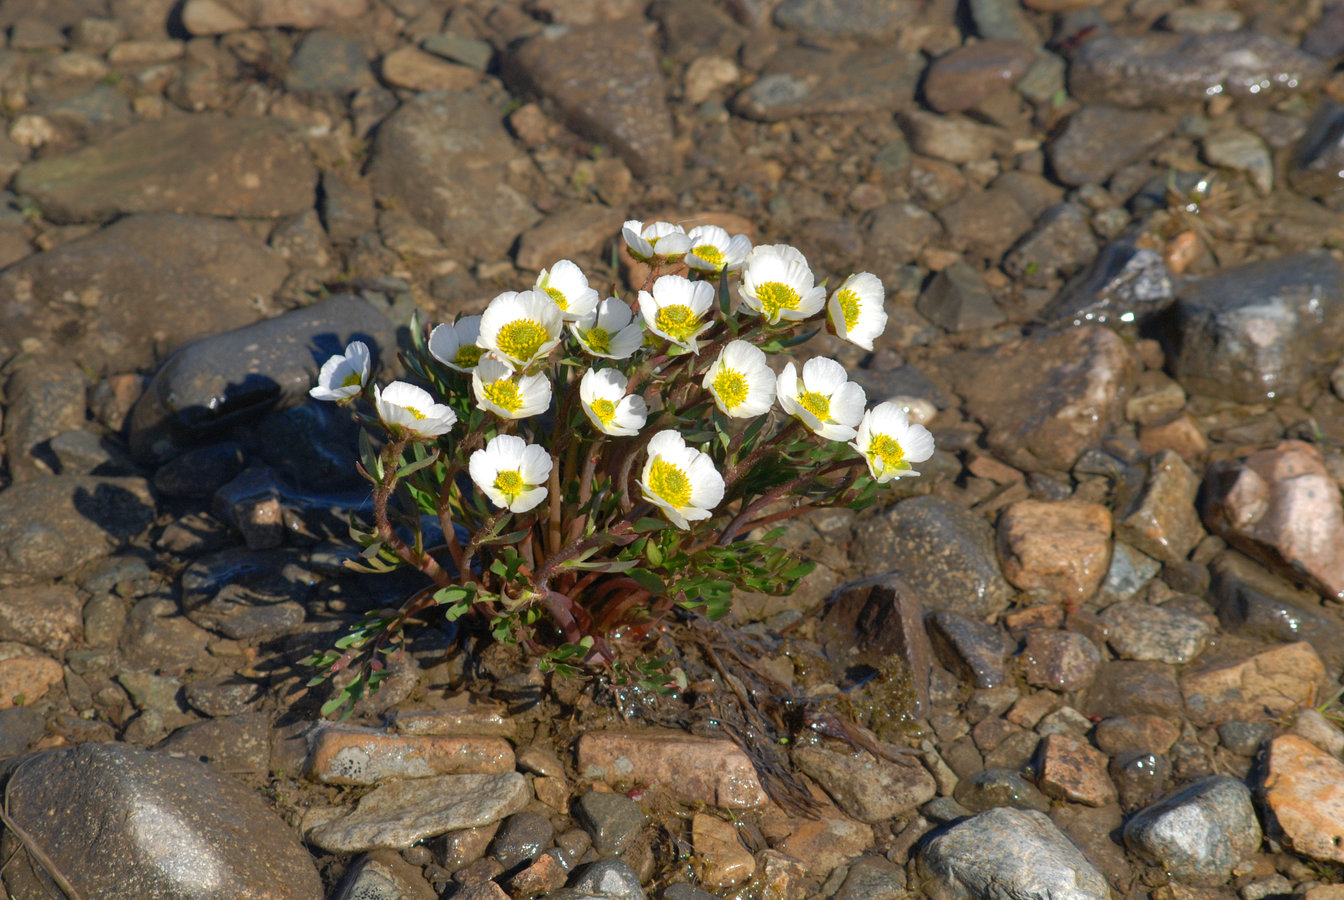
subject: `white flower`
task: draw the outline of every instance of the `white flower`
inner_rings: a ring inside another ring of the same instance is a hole
[[[698,337],[712,326],[707,316],[714,300],[714,287],[706,281],[693,282],[679,275],[664,275],[654,282],[652,292],[640,291],[638,298],[641,313],[648,328],[657,335],[695,353],[699,350]]]
[[[628,220],[623,224],[622,235],[633,257],[642,261],[649,261],[656,256],[672,259],[681,258],[690,248],[690,241],[681,226],[666,222],[655,222],[645,225],[641,220]]]
[[[473,481],[497,507],[507,507],[512,513],[522,513],[531,510],[544,500],[547,494],[546,486],[552,467],[552,459],[542,446],[527,443],[520,437],[512,435],[498,435],[489,441],[485,447],[472,453],[468,468]]]
[[[605,434],[616,436],[633,436],[646,424],[648,410],[644,399],[638,395],[625,395],[629,379],[616,369],[607,368],[602,370],[590,369],[584,374],[579,383],[579,393],[584,412],[596,427]]]
[[[598,292],[590,287],[587,278],[576,264],[568,260],[561,260],[548,269],[542,269],[533,290],[547,294],[560,309],[564,321],[576,321],[589,315],[597,306],[599,299]]]
[[[731,417],[746,418],[762,415],[769,410],[774,401],[776,392],[776,377],[767,362],[766,354],[759,348],[745,341],[735,339],[724,348],[704,376],[703,387],[710,392],[720,410]]]
[[[405,382],[394,381],[381,390],[375,386],[374,394],[376,410],[382,423],[392,429],[404,429],[414,438],[429,439],[445,433],[457,422],[456,413],[448,406],[435,402],[433,396],[421,388]]]
[[[794,321],[807,319],[820,310],[825,302],[825,288],[814,286],[813,273],[801,253],[789,245],[759,245],[749,253],[742,268],[739,292],[743,305],[750,311],[764,316],[767,322],[774,325],[782,319]]]
[[[849,276],[831,296],[827,306],[827,316],[836,335],[866,350],[873,351],[873,341],[884,332],[888,319],[884,306],[885,291],[882,282],[872,273],[864,272]]]
[[[480,329],[481,315],[463,317],[453,324],[440,324],[432,330],[427,347],[432,356],[440,362],[459,372],[468,373],[475,369],[484,350],[477,345]]]
[[[559,307],[546,293],[533,291],[502,293],[492,300],[481,317],[478,345],[484,349],[497,352],[516,366],[524,368],[548,354],[558,343],[561,335],[562,315]]]
[[[511,419],[522,419],[541,413],[547,409],[551,401],[551,385],[543,373],[529,375],[517,372],[501,357],[493,353],[483,355],[472,375],[472,386],[474,395],[480,407],[501,417]]]
[[[841,364],[829,358],[817,357],[807,361],[803,366],[801,379],[797,374],[794,363],[787,363],[778,378],[778,400],[785,412],[799,419],[816,434],[829,440],[846,441],[855,437],[857,427],[864,414],[866,395],[861,386],[847,380],[847,372]]]
[[[633,321],[633,314],[626,302],[614,297],[609,297],[602,301],[592,313],[569,326],[572,333],[578,340],[585,351],[594,356],[611,359],[625,359],[631,357],[643,344],[643,329],[640,323]]]
[[[370,352],[366,344],[354,340],[346,346],[343,354],[333,355],[321,367],[318,378],[318,384],[310,390],[310,396],[318,400],[339,401],[358,395],[368,381],[370,373]]]
[[[930,432],[922,425],[910,425],[905,410],[893,403],[884,401],[865,414],[858,427],[856,440],[849,444],[865,458],[873,478],[882,483],[901,477],[920,475],[910,465],[927,460],[933,455],[934,440]]]
[[[664,430],[655,435],[648,445],[649,457],[643,469],[640,482],[644,497],[664,510],[669,520],[680,529],[687,529],[690,521],[708,518],[722,499],[725,487],[723,479],[707,454],[686,445],[683,437],[674,430]]]
[[[710,224],[694,227],[687,236],[691,247],[684,259],[688,266],[699,271],[714,272],[735,271],[740,268],[751,250],[751,244],[745,233],[730,237],[725,229]]]

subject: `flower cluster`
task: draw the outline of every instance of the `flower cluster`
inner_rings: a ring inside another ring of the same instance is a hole
[[[403,360],[414,381],[373,384],[368,348],[356,341],[322,367],[312,397],[349,404],[364,396],[372,410],[360,418],[383,441],[381,452],[368,452],[362,467],[374,485],[375,529],[357,534],[374,569],[411,564],[435,583],[432,602],[448,606],[449,617],[481,612],[499,636],[545,649],[548,628],[564,642],[546,658],[615,659],[608,635],[614,626],[651,625],[675,607],[723,612],[732,587],[786,589],[808,569],[778,547],[743,540],[741,535],[812,506],[868,503],[875,487],[909,475],[934,452],[932,435],[892,402],[873,405],[839,362],[824,356],[772,366],[770,358],[802,344],[823,322],[832,333],[869,351],[886,327],[883,284],[869,272],[851,275],[829,294],[799,250],[782,244],[756,246],[717,227],[631,221],[621,231],[630,255],[652,267],[645,285],[629,300],[600,294],[577,265],[564,259],[541,272],[531,290],[499,294],[482,313],[416,332],[416,349]],[[443,546],[425,546],[422,521],[426,515],[438,518]],[[347,666],[348,652],[323,665]]]

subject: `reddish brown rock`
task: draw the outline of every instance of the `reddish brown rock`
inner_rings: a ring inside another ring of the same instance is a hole
[[[1310,704],[1324,675],[1324,665],[1310,644],[1304,641],[1270,648],[1240,661],[1221,664],[1183,675],[1180,684],[1190,718],[1200,727],[1231,720],[1253,721],[1276,717],[1294,708]]]
[[[1039,771],[1038,784],[1042,791],[1050,797],[1100,808],[1117,801],[1118,793],[1107,773],[1108,757],[1079,737],[1063,734],[1049,734],[1041,742],[1038,752]]]
[[[1107,571],[1110,553],[1111,515],[1104,505],[1075,501],[1050,501],[1022,500],[1010,506],[998,520],[997,545],[1004,575],[1010,583],[1022,590],[1043,592],[1047,598],[1060,600],[1076,607],[1095,593]]]
[[[1165,754],[1180,736],[1179,728],[1165,717],[1147,715],[1106,718],[1095,727],[1094,738],[1101,750],[1111,755],[1129,751],[1141,751],[1161,756]]]
[[[1243,551],[1333,599],[1344,599],[1344,511],[1338,487],[1327,471],[1319,449],[1302,441],[1284,441],[1274,448],[1211,467],[1205,481],[1207,497],[1203,517],[1209,528]]]
[[[1205,534],[1193,505],[1199,486],[1198,478],[1177,454],[1165,450],[1149,461],[1147,477],[1142,492],[1131,506],[1115,524],[1115,536],[1149,555],[1164,562],[1179,563],[1185,559]]]
[[[732,824],[712,815],[697,812],[692,821],[692,843],[703,884],[712,890],[739,884],[751,877],[755,869],[755,860],[738,838],[736,829]]]
[[[315,740],[309,763],[311,777],[326,784],[373,784],[392,778],[414,778],[454,774],[492,774],[513,771],[515,760],[511,745],[502,738],[405,735],[333,727],[322,730]]]
[[[940,112],[963,112],[997,91],[1008,88],[1024,75],[1034,59],[1033,49],[1024,43],[1004,40],[986,40],[963,46],[938,59],[926,70],[923,86],[925,98],[932,108]]]
[[[1344,864],[1344,763],[1297,735],[1283,735],[1273,740],[1270,747],[1263,792],[1265,802],[1273,812],[1286,843],[1294,852],[1317,859]]]
[[[1101,655],[1095,644],[1084,635],[1073,632],[1036,630],[1029,634],[1022,656],[1025,677],[1029,684],[1064,692],[1080,690],[1092,684],[1101,661]]]
[[[645,732],[587,732],[578,740],[577,760],[580,776],[615,786],[633,784],[658,786],[685,802],[710,804],[728,808],[754,807],[766,803],[768,799],[760,785],[754,767],[744,752],[732,741],[696,737],[680,732],[649,731]]]
[[[1162,424],[1140,426],[1138,437],[1140,448],[1145,456],[1152,456],[1163,450],[1173,451],[1188,463],[1194,463],[1201,459],[1208,449],[1208,441],[1199,425],[1188,415],[1182,414]]]

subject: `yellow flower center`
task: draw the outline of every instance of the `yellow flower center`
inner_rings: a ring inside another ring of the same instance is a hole
[[[839,294],[837,300],[842,312],[846,332],[852,331],[859,320],[861,304],[858,294],[851,290],[842,290]]]
[[[778,319],[782,310],[797,310],[801,299],[797,291],[788,285],[781,282],[767,282],[757,286],[757,296],[764,314],[769,321],[773,322]]]
[[[584,334],[584,338],[590,350],[596,354],[609,354],[611,351],[610,344],[612,335],[604,329],[595,327]]]
[[[559,289],[549,286],[543,288],[546,294],[550,296],[561,310],[568,310],[568,304],[566,295]]]
[[[510,358],[527,363],[535,358],[542,345],[549,339],[546,330],[540,323],[530,319],[519,319],[508,323],[499,330],[497,337],[498,347]]]
[[[655,458],[650,469],[648,484],[650,491],[674,508],[683,508],[690,505],[692,492],[689,478],[681,468],[660,458]]]
[[[494,483],[495,489],[506,496],[511,501],[525,489],[525,484],[519,471],[515,470],[499,471]]]
[[[454,356],[453,360],[455,364],[463,368],[473,368],[477,366],[484,351],[483,348],[473,345],[462,345],[457,351]]]
[[[713,391],[726,408],[732,409],[742,404],[747,398],[750,392],[747,380],[741,372],[727,366],[722,366],[712,382]]]
[[[882,471],[906,469],[910,466],[904,461],[904,452],[899,442],[890,436],[883,434],[876,434],[870,441],[868,453],[870,457],[877,456],[882,461]]]
[[[616,404],[610,400],[605,398],[600,398],[593,401],[591,405],[592,412],[603,425],[609,425],[614,418],[616,413]]]
[[[483,392],[486,398],[493,404],[510,412],[516,412],[522,405],[522,400],[519,394],[518,385],[510,379],[501,379],[484,385]]]
[[[700,324],[697,316],[690,307],[680,304],[673,304],[659,308],[655,317],[655,324],[659,330],[673,340],[680,342],[687,340],[696,330]]]
[[[725,263],[725,259],[723,253],[715,246],[711,244],[704,244],[694,248],[692,252],[698,257],[717,269],[722,267]]]
[[[408,406],[404,407],[413,417],[417,421],[426,419],[427,416],[414,407]]]
[[[799,404],[819,420],[825,423],[829,416],[830,398],[818,392],[803,392],[798,397]]]
[[[342,387],[357,386],[362,384],[360,376],[357,372],[350,372],[341,382],[340,386]]]

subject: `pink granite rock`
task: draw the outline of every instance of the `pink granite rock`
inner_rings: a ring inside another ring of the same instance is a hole
[[[588,732],[577,743],[577,762],[581,776],[615,786],[631,784],[660,786],[685,802],[710,804],[728,808],[754,807],[768,802],[752,764],[744,752],[732,741],[697,737],[674,731],[648,731],[644,732]]]
[[[997,547],[1004,575],[1011,584],[1025,591],[1037,591],[1076,607],[1095,593],[1106,573],[1110,555],[1111,515],[1104,505],[1075,501],[1050,501],[1022,500],[1009,507],[998,520]]]
[[[1295,852],[1321,860],[1344,863],[1344,763],[1298,735],[1282,735],[1271,742],[1263,797],[1272,811],[1286,842]]]

